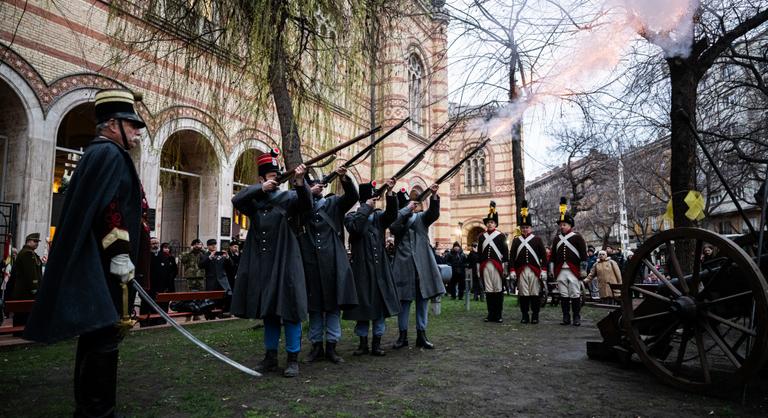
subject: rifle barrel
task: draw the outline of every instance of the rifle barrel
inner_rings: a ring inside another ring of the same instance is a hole
[[[326,151],[302,163],[306,166],[309,166],[314,163],[323,159],[369,136],[381,130],[381,124],[372,129],[349,140]],[[288,180],[295,172],[295,168],[287,171],[278,178],[278,183],[282,183]]]
[[[386,132],[381,136],[368,145],[355,155],[345,162],[342,166],[346,168],[350,167],[359,159],[365,155],[378,144],[403,126],[412,118],[406,117]],[[334,171],[325,176],[322,182],[327,185],[339,175]]]
[[[415,156],[398,171],[393,177],[395,180],[399,180],[414,168],[424,157],[426,152],[435,145],[443,138],[449,134],[458,124],[461,120],[457,118],[456,120],[438,135],[429,143]],[[379,196],[384,193],[388,187],[386,183],[374,192],[374,196]]]
[[[440,184],[454,176],[465,162],[486,146],[490,139],[491,138],[486,138],[483,142],[476,147],[436,181],[435,184]],[[419,194],[419,196],[414,200],[418,201],[422,201],[432,193],[431,187],[426,189]]]

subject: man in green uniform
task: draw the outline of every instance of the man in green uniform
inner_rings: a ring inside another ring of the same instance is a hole
[[[183,270],[183,276],[187,281],[190,290],[204,290],[205,269],[200,267],[198,263],[201,255],[203,254],[203,246],[202,241],[196,238],[192,241],[190,251],[185,252],[181,255],[180,259]]]
[[[40,240],[40,233],[32,233],[26,237],[24,246],[17,256],[12,268],[9,280],[8,287],[9,300],[31,300],[35,298],[42,276],[42,262],[39,256],[34,252],[38,247]],[[29,313],[15,312],[13,318],[13,326],[21,326],[26,324]]]

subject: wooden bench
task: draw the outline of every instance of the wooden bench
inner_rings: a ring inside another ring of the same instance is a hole
[[[11,313],[27,313],[31,312],[35,301],[33,300],[15,300],[11,301],[5,301],[5,311]],[[23,331],[25,327],[23,325],[19,326],[4,326],[0,327],[0,335],[3,335],[19,333]]]
[[[210,299],[211,300],[220,300],[226,297],[225,291],[193,291],[189,292],[158,293],[154,300],[159,303],[167,303],[179,301],[198,300]],[[194,320],[195,316],[200,315],[192,312],[184,311],[171,311],[167,313],[171,318],[182,317]],[[140,321],[161,318],[161,315],[156,313],[139,314],[137,318]],[[222,313],[222,310],[217,308],[209,311],[210,314],[218,315]]]

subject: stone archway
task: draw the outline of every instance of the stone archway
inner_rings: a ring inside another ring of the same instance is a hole
[[[242,152],[235,163],[232,186],[232,196],[236,195],[244,188],[258,182],[258,171],[257,158],[267,151],[260,148],[250,148]],[[233,208],[231,236],[241,239],[245,239],[250,220],[244,215],[240,214],[237,210]]]
[[[197,131],[183,129],[173,133],[164,141],[160,155],[160,168],[157,204],[157,215],[160,227],[158,233],[160,240],[171,243],[174,250],[184,250],[195,237],[204,241],[211,238],[219,239],[218,203],[219,191],[219,158],[209,140]]]
[[[26,192],[24,188],[24,179],[27,170],[29,131],[29,122],[23,100],[14,90],[12,86],[0,79],[0,243],[0,256],[5,257],[6,241],[11,246],[17,246],[22,243],[23,239],[18,237],[22,203]]]
[[[54,159],[52,189],[52,200],[50,224],[51,228],[51,236],[53,236],[60,220],[61,211],[67,190],[69,181],[86,147],[94,137],[95,127],[95,107],[93,102],[84,102],[70,109],[60,121],[56,135],[56,142],[54,154]]]
[[[478,222],[473,222],[468,225],[464,225],[465,234],[462,234],[466,237],[466,241],[462,244],[465,244],[467,248],[471,247],[472,243],[477,242],[480,236],[485,232],[485,228],[483,224]]]

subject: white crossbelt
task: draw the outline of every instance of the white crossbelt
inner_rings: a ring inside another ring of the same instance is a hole
[[[489,234],[486,231],[483,235],[484,239],[482,251],[484,251],[486,247],[490,245],[497,255],[500,261],[504,259],[500,251],[493,241],[495,237],[499,236],[500,232],[496,229],[493,233]]]
[[[576,234],[573,231],[568,233],[568,234],[564,236],[561,233],[559,236],[559,242],[558,242],[556,250],[559,250],[560,246],[564,245],[571,251],[579,258],[581,258],[581,256],[579,252],[575,247],[575,246],[567,240]]]
[[[521,236],[518,237],[521,243],[517,250],[515,258],[519,255],[522,249],[525,248],[529,251],[530,254],[534,256],[534,261],[536,262],[537,266],[541,267],[538,257],[538,255],[532,248],[529,243],[535,236],[533,233],[526,238],[524,238]]]

